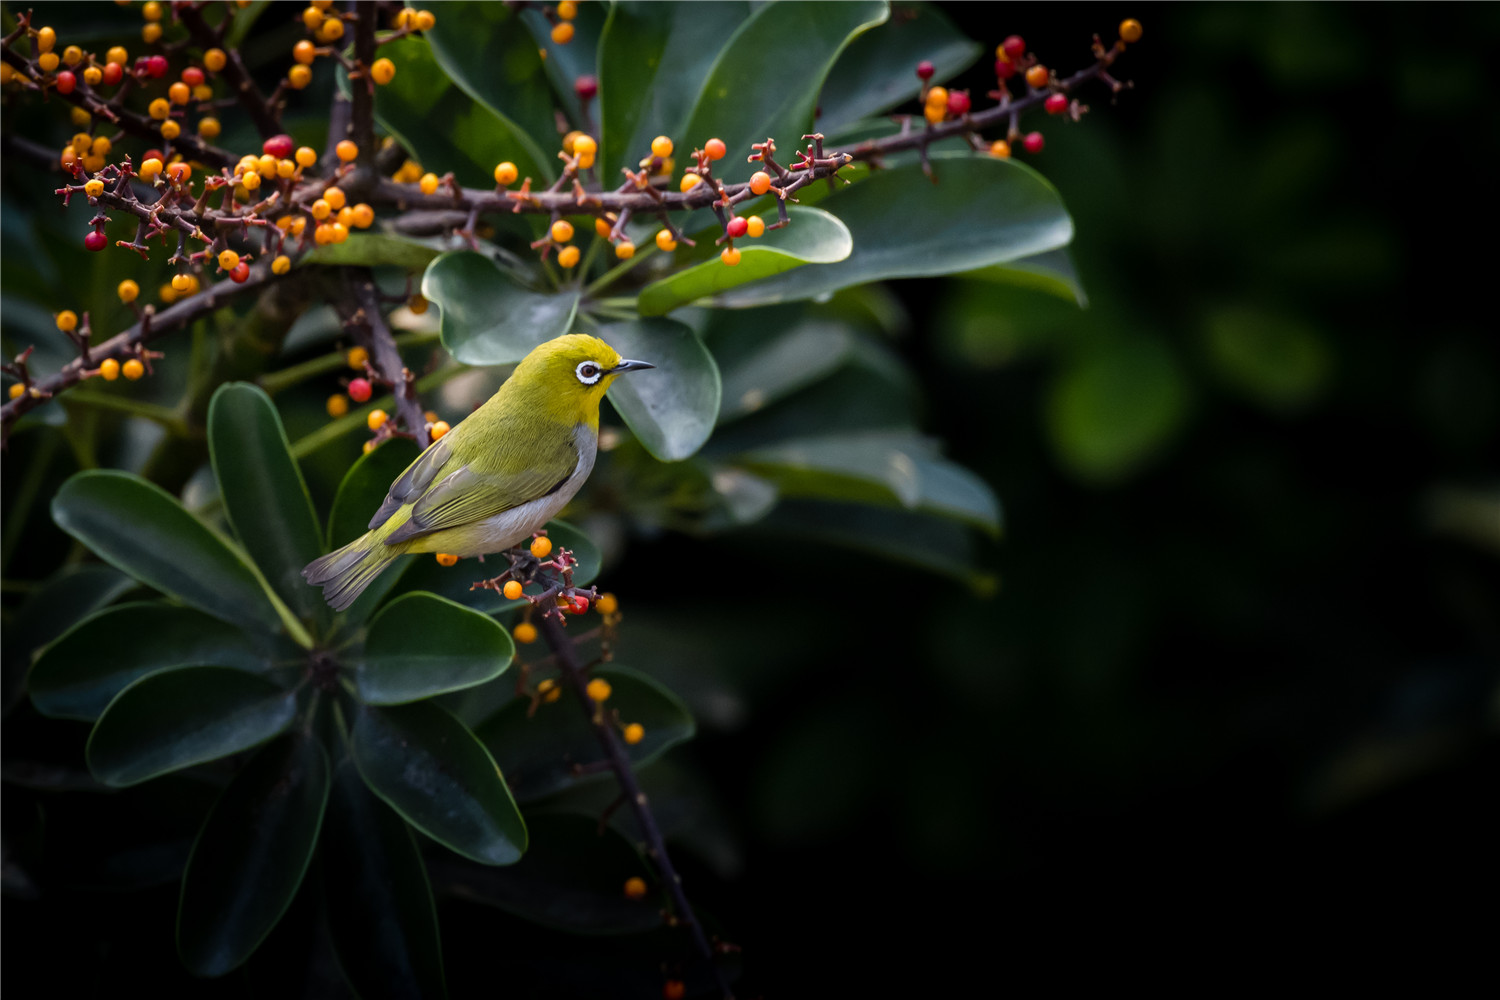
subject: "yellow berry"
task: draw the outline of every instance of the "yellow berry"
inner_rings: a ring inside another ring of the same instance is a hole
[[[168,118],[170,114],[170,104],[168,100],[164,98],[157,98],[151,102],[148,108],[148,112],[151,117],[160,121]]]
[[[127,380],[133,381],[138,380],[144,375],[145,371],[143,363],[137,359],[128,359],[121,367],[121,372]]]
[[[498,185],[507,186],[515,182],[518,177],[518,169],[515,164],[509,161],[500,162],[495,168],[493,177]]]
[[[632,745],[640,743],[643,739],[645,734],[644,727],[638,723],[632,723],[625,726],[623,733],[623,737],[626,743]]]
[[[71,310],[63,310],[56,315],[55,320],[58,329],[65,332],[70,332],[77,328],[78,318],[76,313]]]
[[[552,550],[552,542],[547,536],[540,536],[533,539],[530,547],[530,551],[533,556],[538,559],[544,559],[548,557]]]
[[[433,423],[430,432],[431,437],[433,441],[438,440],[447,434],[451,429],[447,422],[439,420]]]
[[[612,692],[612,688],[608,682],[602,678],[595,678],[589,681],[587,688],[587,692],[590,698],[597,702],[602,702],[607,700],[610,696]]]
[[[551,28],[551,37],[554,42],[559,45],[564,45],[570,42],[574,35],[574,27],[570,22],[564,21]]]
[[[410,27],[415,27],[414,20],[417,12],[414,8],[407,7],[401,9],[395,16],[392,22],[393,28],[400,29]]]
[[[183,81],[179,81],[172,84],[168,90],[168,97],[170,102],[174,104],[186,104],[191,96],[191,87]]]
[[[127,279],[120,282],[117,288],[117,295],[122,302],[128,304],[134,302],[138,297],[140,290],[138,283],[131,279]]]
[[[97,178],[87,181],[84,186],[85,192],[89,197],[97,197],[102,194],[104,186],[103,182]]]
[[[332,187],[327,189],[323,193],[323,200],[329,205],[331,209],[337,210],[343,208],[346,203],[346,196],[342,189],[337,187]]]
[[[227,62],[227,58],[226,54],[222,49],[216,48],[211,48],[204,53],[204,64],[207,69],[212,72],[219,72],[224,68]]]
[[[145,43],[152,44],[160,39],[163,30],[160,24],[156,23],[149,23],[143,26],[142,33],[142,38]]]
[[[596,609],[602,614],[608,615],[618,612],[618,599],[613,593],[606,593],[601,595],[595,603]]]
[[[571,223],[565,220],[558,220],[551,225],[550,232],[551,237],[554,242],[565,243],[571,240],[574,235],[574,228]]]
[[[1046,86],[1050,79],[1050,71],[1044,66],[1039,64],[1033,66],[1027,70],[1025,77],[1026,81],[1032,88],[1040,89]]]
[[[240,263],[240,255],[236,252],[230,249],[224,249],[218,256],[218,261],[220,268],[226,271],[232,270]]]
[[[78,46],[74,45],[70,45],[65,48],[62,56],[63,62],[70,67],[76,66],[83,60],[83,50]]]
[[[26,390],[24,384],[19,382],[11,384],[8,391],[9,398],[14,399],[18,398],[24,394]]]
[[[655,237],[656,244],[661,251],[666,252],[673,252],[677,247],[677,243],[668,229],[663,229],[658,231]]]
[[[312,167],[317,161],[317,152],[310,147],[304,146],[297,149],[295,155],[295,160],[298,165],[305,168]]]
[[[570,269],[578,264],[581,256],[581,253],[578,247],[570,245],[562,249],[558,255],[558,264],[565,269]]]
[[[378,431],[388,421],[388,415],[384,410],[376,409],[369,414],[367,418],[367,426],[370,431]]]
[[[349,400],[342,394],[335,394],[328,397],[326,404],[326,410],[329,416],[336,419],[345,416],[349,409]]]
[[[261,175],[256,171],[247,171],[241,179],[240,184],[248,191],[253,191],[257,190],[261,184]]]
[[[275,169],[275,173],[278,178],[287,179],[293,178],[297,171],[297,166],[293,160],[287,159],[282,159],[277,161]]]
[[[379,85],[389,84],[395,76],[396,68],[393,62],[387,58],[379,58],[372,64],[370,73],[373,80]]]
[[[726,266],[735,266],[740,262],[741,256],[741,252],[738,248],[730,247],[726,247],[721,253],[721,259]]]
[[[641,899],[647,894],[647,886],[644,880],[639,877],[632,877],[627,879],[624,885],[624,894],[631,899]]]
[[[755,238],[762,236],[765,230],[765,224],[762,218],[758,216],[750,216],[746,218],[747,228],[747,233],[750,237]]]
[[[685,193],[691,190],[703,181],[700,175],[689,173],[684,175],[680,182],[680,191]]]
[[[210,116],[200,120],[197,126],[197,131],[199,135],[206,139],[212,139],[218,136],[221,132],[221,124],[218,119]]]
[[[56,33],[54,29],[50,27],[43,27],[38,31],[35,39],[38,52],[43,53],[50,53],[54,47],[56,42]]]
[[[522,584],[518,581],[512,580],[506,582],[503,588],[503,593],[507,600],[517,600],[522,596],[523,590]]]
[[[1011,149],[1009,143],[1003,140],[997,140],[990,145],[989,150],[990,155],[999,158],[1009,158],[1011,155]]]
[[[321,221],[327,218],[331,211],[331,207],[326,200],[321,198],[314,201],[310,207],[309,211],[315,219]]]
[[[586,134],[581,134],[575,140],[572,147],[572,152],[581,156],[588,156],[597,153],[597,142],[590,136]]]
[[[142,6],[142,15],[145,20],[154,22],[161,20],[162,14],[161,4],[156,0],[149,0]]]
[[[45,72],[51,73],[57,69],[60,62],[60,57],[55,53],[49,52],[43,54],[38,57],[38,66]]]
[[[290,259],[287,255],[283,254],[278,256],[272,261],[271,268],[274,275],[283,275],[289,272],[291,265]]]
[[[145,160],[141,165],[138,172],[140,177],[149,182],[162,172],[163,166],[162,160],[153,157]]]
[[[420,10],[415,13],[413,20],[414,25],[418,30],[425,31],[431,30],[435,25],[435,16],[430,10]]]
[[[446,553],[437,553],[436,560],[441,566],[450,567],[457,564],[459,558],[456,554]]]
[[[422,175],[418,183],[419,189],[426,195],[430,195],[434,193],[438,187],[439,181],[436,175],[430,172]]]
[[[727,153],[727,145],[720,139],[716,137],[708,140],[704,146],[704,152],[710,160],[716,161],[723,158]]]
[[[103,77],[102,71],[95,65],[84,68],[83,75],[84,82],[91,87],[97,87],[102,83]],[[84,108],[74,107],[71,114],[75,124],[86,124],[91,116]],[[5,68],[9,69],[8,63]]]
[[[117,360],[110,358],[101,362],[99,371],[101,376],[107,381],[112,381],[117,380],[120,374],[121,368],[120,364]]]
[[[946,114],[946,105],[939,105],[929,104],[924,109],[924,117],[930,124],[937,125],[944,121]]]
[[[535,626],[526,622],[517,625],[512,631],[512,635],[516,642],[527,644],[533,643],[536,639],[538,634]]]
[[[350,140],[346,139],[339,142],[335,149],[337,157],[342,161],[346,162],[350,162],[356,159],[360,153],[357,144]]]
[[[306,39],[301,39],[294,46],[292,54],[295,62],[304,65],[310,65],[315,61],[317,54],[315,45]]]
[[[354,206],[352,210],[352,224],[361,229],[369,228],[374,223],[374,209],[366,203],[361,203]]]
[[[181,131],[181,126],[175,121],[169,120],[162,123],[160,127],[160,133],[163,138],[170,141],[178,137]]]
[[[615,246],[615,254],[617,258],[623,260],[633,258],[636,248],[632,242],[628,241],[623,241]]]
[[[312,76],[311,69],[304,65],[295,65],[288,72],[287,79],[290,86],[294,89],[303,89],[310,84]]]
[[[320,27],[324,19],[323,12],[318,8],[314,6],[308,6],[301,14],[301,18],[305,26],[309,29],[316,29]]]
[[[351,369],[362,371],[369,358],[368,350],[360,346],[356,346],[348,350],[345,357],[346,362]]]
[[[601,238],[608,239],[613,228],[613,219],[609,217],[596,217],[594,223],[596,234]]]
[[[107,51],[106,58],[106,63],[125,64],[128,60],[128,51],[122,46],[113,46]]]
[[[1127,19],[1120,24],[1119,31],[1120,38],[1127,43],[1133,43],[1138,41],[1142,37],[1143,29],[1139,21],[1134,19]]]
[[[572,0],[560,0],[556,7],[556,12],[559,18],[566,20],[573,20],[577,15],[577,4]]]

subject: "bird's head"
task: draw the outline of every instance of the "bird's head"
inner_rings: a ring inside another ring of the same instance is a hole
[[[527,403],[564,422],[586,421],[597,428],[599,401],[615,378],[626,372],[656,367],[648,362],[624,359],[603,340],[585,334],[570,334],[553,339],[538,346],[522,361],[506,383],[529,399]]]

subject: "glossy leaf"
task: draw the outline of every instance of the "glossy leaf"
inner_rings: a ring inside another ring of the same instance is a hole
[[[440,254],[439,250],[413,239],[382,233],[354,232],[342,243],[317,246],[297,260],[297,266],[318,265],[335,265],[373,267],[384,266],[399,267],[409,271],[421,271]]]
[[[753,341],[728,345],[716,333],[710,343],[721,370],[723,388],[719,422],[723,423],[756,411],[799,389],[818,381],[847,362],[852,345],[851,335],[842,324],[815,320],[806,320],[790,328],[757,330]],[[732,360],[726,360],[725,353],[734,349]]]
[[[494,614],[523,605],[524,601],[507,601],[497,590],[471,590],[473,582],[495,576],[504,571],[509,564],[503,555],[492,556],[482,563],[475,559],[462,559],[453,567],[440,566],[431,555],[424,554],[414,558],[412,564],[401,576],[396,588],[399,592],[426,591],[487,614]],[[550,521],[545,527],[555,546],[570,549],[578,560],[573,577],[574,586],[586,586],[596,578],[602,565],[602,556],[597,546],[579,529],[563,521]]]
[[[789,210],[791,221],[786,227],[767,231],[762,238],[738,240],[741,258],[737,265],[729,266],[716,255],[702,262],[674,273],[642,289],[637,302],[643,316],[663,315],[680,306],[713,296],[744,284],[773,276],[809,263],[830,264],[846,259],[854,247],[848,228],[837,218],[817,208],[794,207]]]
[[[635,901],[620,891],[627,878],[640,877],[650,885],[654,880],[634,847],[614,828],[601,828],[594,817],[543,814],[531,820],[532,846],[518,864],[477,871],[440,861],[433,869],[440,890],[450,895],[499,908],[541,926],[576,934],[609,934],[638,933],[662,926],[663,895],[659,890]]]
[[[245,555],[186,511],[177,500],[158,487],[132,474],[94,469],[69,478],[52,501],[52,516],[59,526],[91,548],[107,562],[160,591],[225,621],[275,631],[283,622]]]
[[[407,824],[367,789],[352,761],[346,760],[335,768],[327,813],[325,843],[335,846],[320,855],[330,935],[344,972],[360,997],[372,1000],[380,998],[437,997],[446,996],[439,929],[433,896],[420,852]]]
[[[508,633],[489,616],[435,595],[418,592],[406,595],[385,606],[370,624],[362,661],[355,665],[354,680],[359,698],[370,704],[399,704],[473,686],[498,677],[509,665],[515,649]]]
[[[630,1],[613,4],[599,48],[599,105],[602,124],[598,161],[602,165],[601,176],[618,177],[622,165],[636,170],[639,160],[649,154],[652,140],[663,133],[675,141],[674,158],[685,164],[694,141],[680,131],[725,42],[751,15],[749,3],[716,1],[687,4]]]
[[[983,51],[983,47],[961,34],[935,5],[895,3],[888,20],[855,38],[839,57],[821,90],[817,128],[829,136],[846,126],[868,116],[882,113],[919,95],[922,83],[913,70],[923,59],[934,64],[933,83],[944,83],[973,63]]]
[[[195,843],[184,875],[177,925],[177,949],[187,967],[200,976],[219,976],[242,964],[271,931],[291,903],[304,876],[317,841],[330,785],[328,759],[319,741],[305,734],[293,731],[262,749],[243,767],[213,807]]]
[[[551,128],[550,96],[539,72],[539,57],[504,5],[471,3],[465,17],[445,8],[428,38],[404,38],[383,45],[380,51],[400,68],[392,82],[375,90],[375,118],[421,163],[434,170],[452,170],[462,185],[492,188],[495,164],[508,160],[516,163],[521,175],[549,181],[557,174],[555,166],[528,133],[545,136]],[[495,93],[483,91],[488,98],[510,95],[504,115],[463,89],[484,72],[494,77]],[[471,60],[486,44],[493,45],[480,74],[470,72]],[[435,84],[451,77],[459,87]]]
[[[305,619],[328,620],[332,613],[316,588],[310,587],[301,575],[302,568],[323,553],[322,535],[308,492],[273,403],[263,389],[244,383],[231,383],[221,386],[212,396],[208,416],[208,440],[212,463],[228,519],[242,545],[258,565],[266,581],[295,613]]]
[[[1081,307],[1087,307],[1088,301],[1070,254],[1065,247],[1009,262],[972,270],[956,276],[1041,291],[1075,303]]]
[[[518,362],[536,346],[568,332],[579,300],[576,288],[547,295],[523,289],[485,256],[465,250],[439,256],[428,268],[422,281],[422,294],[442,308],[441,334],[443,344],[458,361],[474,365],[492,365]]]
[[[350,752],[366,784],[412,825],[455,852],[483,864],[513,864],[527,848],[526,827],[494,760],[474,735],[448,712],[429,701],[406,705],[383,707],[361,706],[356,712]]]
[[[517,798],[528,802],[568,787],[583,779],[575,771],[575,765],[588,767],[606,759],[591,725],[569,694],[554,703],[542,702],[529,717],[530,700],[514,699],[477,729],[477,734],[494,755]],[[649,678],[615,664],[593,672],[612,686],[607,709],[617,713],[622,723],[640,723],[646,732],[640,743],[626,746],[627,755],[636,766],[650,762],[670,747],[693,737],[696,728],[692,717],[680,699]]]
[[[520,8],[520,21],[530,33],[536,48],[546,53],[541,66],[554,93],[554,101],[569,122],[579,123],[584,130],[597,137],[597,130],[593,124],[593,105],[586,111],[575,89],[575,82],[580,76],[597,75],[596,54],[607,13],[605,4],[580,3],[571,22],[574,29],[573,38],[561,45],[552,39],[553,22],[549,21],[537,5]],[[555,126],[552,131],[544,134],[556,135]]]
[[[161,671],[144,677],[124,689],[108,706],[97,722],[88,741],[87,756],[91,772],[103,783],[123,788],[176,770],[245,750],[271,739],[290,725],[296,713],[296,691],[282,688],[266,678],[232,668],[188,667]]]
[[[129,603],[99,611],[74,627],[43,651],[32,670],[28,683],[32,700],[40,712],[53,717],[95,720],[121,691],[145,675],[168,668],[195,666],[216,666],[255,672],[269,670],[274,645],[264,633],[251,633],[193,609],[160,603]]]
[[[714,136],[725,141],[730,162],[743,164],[752,144],[773,137],[784,152],[797,148],[801,135],[811,132],[818,95],[828,72],[843,49],[857,34],[885,21],[889,13],[885,3],[854,0],[842,3],[773,3],[760,6],[721,47],[718,58],[698,94],[681,134],[683,154]],[[768,79],[768,59],[774,59],[774,76]]]
[[[720,404],[721,385],[718,370],[712,356],[689,327],[668,319],[654,318],[605,325],[598,334],[625,357],[652,362],[656,369],[628,373],[617,378],[608,391],[609,399],[639,441],[660,461],[677,461],[693,455],[711,435]]]
[[[111,567],[99,564],[87,564],[79,566],[65,566],[45,581],[21,603],[13,618],[0,633],[0,660],[3,664],[3,690],[0,694],[0,712],[8,714],[25,692],[34,659],[44,647],[102,607],[138,585],[134,580]]]
[[[945,155],[932,157],[937,184],[926,179],[917,163],[894,168],[830,193],[819,206],[842,220],[851,232],[855,247],[847,259],[837,263],[799,269],[721,293],[714,301],[723,306],[740,307],[811,298],[856,284],[891,278],[946,274],[1020,259],[1065,246],[1072,238],[1073,225],[1054,187],[1029,167],[1007,160],[963,154]]]

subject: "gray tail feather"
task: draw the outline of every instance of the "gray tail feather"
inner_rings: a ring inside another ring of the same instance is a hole
[[[346,610],[391,561],[399,554],[382,545],[366,548],[361,538],[310,563],[303,569],[302,574],[309,584],[322,587],[325,600],[336,611]]]

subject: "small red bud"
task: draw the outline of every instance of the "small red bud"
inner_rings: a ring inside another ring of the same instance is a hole
[[[931,79],[935,72],[935,66],[929,61],[923,60],[916,66],[916,74],[921,80],[925,81]]]
[[[575,92],[582,100],[589,100],[596,96],[598,89],[597,77],[590,75],[584,75],[577,78],[574,85]]]
[[[58,93],[64,95],[72,93],[76,86],[76,77],[71,71],[63,70],[57,73],[56,82],[56,88]]]
[[[205,83],[205,75],[201,68],[193,66],[189,66],[182,71],[181,76],[182,81],[186,83],[191,87],[196,87]]]
[[[748,221],[743,217],[737,216],[729,220],[727,227],[727,232],[730,237],[735,238],[739,238],[744,236],[748,229]]]
[[[348,387],[348,396],[356,402],[363,403],[370,399],[372,392],[371,384],[368,380],[361,378],[355,378],[350,381]]]
[[[1046,110],[1049,114],[1060,114],[1067,110],[1069,104],[1069,100],[1064,94],[1058,93],[1054,93],[1047,98],[1044,105]]]
[[[168,67],[168,62],[165,56],[158,54],[149,57],[146,61],[146,72],[153,78],[161,78],[166,74]]]
[[[1016,64],[1010,61],[1001,59],[997,59],[995,63],[995,71],[998,79],[1003,80],[1010,78],[1017,72]]]
[[[950,91],[948,98],[947,106],[950,113],[956,115],[963,115],[970,110],[971,103],[969,95],[966,91]]]
[[[84,245],[87,250],[95,252],[102,251],[107,245],[108,241],[106,235],[100,231],[93,231],[86,235]]]
[[[234,267],[229,273],[230,278],[236,283],[243,283],[248,279],[250,270],[248,263],[242,260],[239,264]]]
[[[294,140],[288,134],[280,134],[267,139],[263,143],[263,152],[278,159],[286,159],[292,156],[295,146]]]
[[[1021,57],[1025,53],[1026,47],[1025,43],[1021,36],[1015,35],[1011,35],[1006,38],[1002,44],[1003,49],[1013,62]]]
[[[108,63],[103,67],[102,76],[102,80],[105,85],[116,85],[121,81],[123,74],[123,69],[119,63]]]
[[[1044,138],[1040,132],[1032,132],[1025,136],[1023,142],[1025,150],[1029,153],[1039,153],[1044,147]]]

